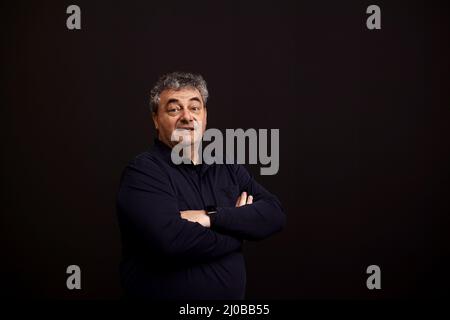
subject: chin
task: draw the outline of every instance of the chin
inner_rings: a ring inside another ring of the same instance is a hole
[[[194,138],[189,135],[184,135],[180,137],[181,139],[181,141],[174,144],[179,144],[183,146],[188,146],[194,144],[195,140]]]

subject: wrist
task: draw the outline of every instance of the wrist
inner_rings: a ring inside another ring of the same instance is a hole
[[[206,210],[206,215],[208,219],[209,225],[210,228],[214,223],[214,220],[217,213],[217,208],[214,206],[207,206],[205,212]]]

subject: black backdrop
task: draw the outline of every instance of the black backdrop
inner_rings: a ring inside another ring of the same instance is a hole
[[[81,10],[82,30],[69,31],[66,27],[68,1],[3,2],[1,6],[2,60],[1,117],[2,121],[1,264],[1,294],[9,297],[80,298],[119,298],[118,264],[120,260],[120,235],[115,214],[115,197],[122,169],[132,157],[150,147],[154,136],[148,105],[149,90],[160,74],[176,70],[200,73],[207,79],[211,96],[208,105],[210,128],[280,128],[280,172],[274,176],[259,176],[259,166],[248,167],[258,180],[281,199],[289,217],[285,231],[260,243],[247,243],[245,249],[248,274],[247,298],[395,298],[443,296],[446,291],[448,199],[448,69],[448,9],[441,3],[413,1],[275,1],[267,2],[219,1],[174,3],[167,1],[76,1]],[[69,291],[66,287],[66,266],[78,264],[82,271],[82,291]],[[366,28],[366,7],[372,3],[381,6],[382,30],[370,31]],[[372,264],[380,265],[382,290],[369,291],[366,287],[366,267]]]

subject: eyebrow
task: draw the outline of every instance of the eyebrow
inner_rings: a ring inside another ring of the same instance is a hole
[[[172,98],[167,101],[166,106],[172,103],[179,103],[180,101],[178,99]],[[192,97],[194,98],[190,98],[189,101],[196,101],[200,103],[201,103],[201,100],[197,97]]]
[[[189,100],[190,101],[199,101],[197,102],[201,103],[200,99],[198,97],[194,97]]]

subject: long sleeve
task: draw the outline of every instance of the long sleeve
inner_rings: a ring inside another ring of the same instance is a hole
[[[239,207],[222,207],[217,209],[218,212],[214,215],[211,221],[212,228],[221,232],[232,234],[243,239],[250,240],[260,240],[266,238],[279,231],[285,226],[286,220],[285,214],[278,199],[259,184],[252,178],[244,167],[237,164],[234,168],[235,175],[239,184],[240,192],[246,191],[248,195],[252,195],[254,199],[252,204]]]
[[[193,223],[181,218],[176,197],[172,189],[168,175],[154,162],[148,159],[137,159],[130,163],[123,173],[117,199],[117,203],[119,211],[119,219],[125,223],[132,231],[134,236],[144,243],[144,247],[154,250],[172,259],[179,259],[183,261],[208,261],[237,250],[241,247],[242,242],[234,237],[218,233],[197,223]]]

